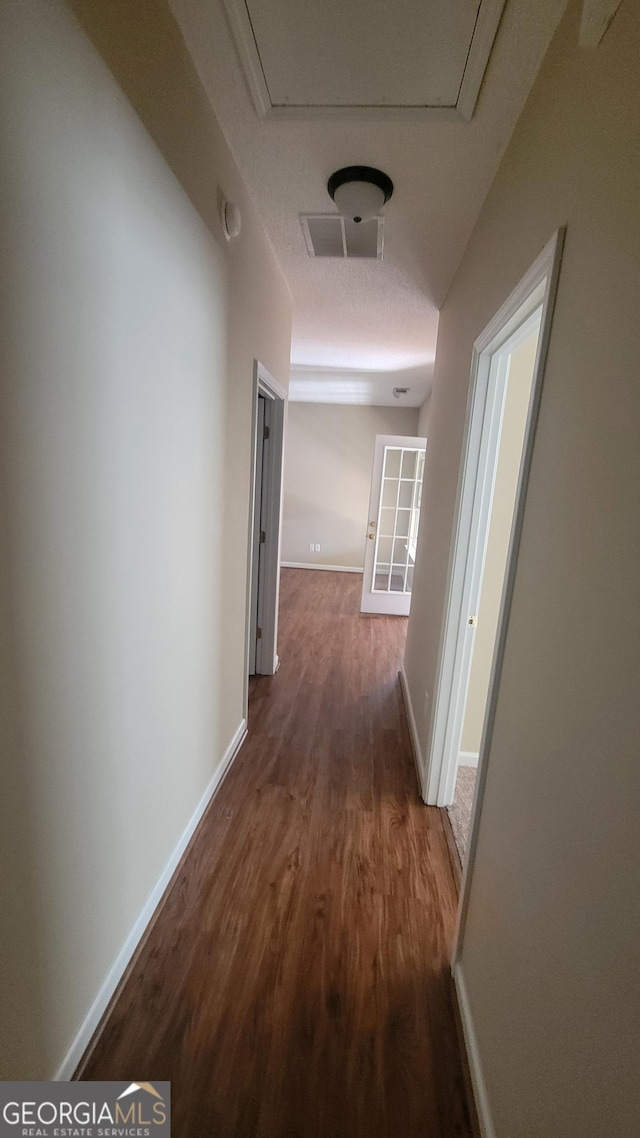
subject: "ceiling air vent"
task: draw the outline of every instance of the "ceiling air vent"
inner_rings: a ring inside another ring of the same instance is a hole
[[[384,238],[384,217],[376,217],[370,220],[357,223],[338,214],[318,214],[316,215],[300,215],[302,227],[308,252],[311,257],[357,258],[382,259]]]

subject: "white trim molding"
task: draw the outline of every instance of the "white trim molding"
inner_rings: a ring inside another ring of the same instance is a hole
[[[247,736],[247,721],[243,718],[236,730],[201,798],[146,901],[134,925],[116,957],[58,1069],[53,1077],[55,1081],[67,1081],[72,1079],[128,966],[164,896],[183,855],[192,839],[210,802],[239,751]]]
[[[421,795],[425,801],[425,785],[424,760],[418,734],[417,725],[412,703],[408,681],[403,664],[399,673],[400,683],[408,724],[413,756]]]
[[[517,553],[523,522],[526,496],[525,490],[531,465],[535,431],[542,391],[542,385],[550,338],[564,242],[565,231],[562,227],[555,234],[512,295],[514,307],[528,288],[533,289],[540,278],[545,280],[544,308],[537,349],[536,372],[527,438],[524,452],[501,608],[479,759],[477,780],[471,818],[469,838],[461,888],[451,967],[456,967],[462,957],[463,941],[478,840],[478,833],[488,769],[498,697],[516,569]],[[509,300],[500,311],[508,316]]]
[[[457,766],[478,767],[479,756],[479,752],[461,751],[458,753]]]
[[[453,976],[468,1063],[479,1124],[482,1138],[497,1138],[490,1109],[488,1095],[481,1062],[479,1046],[474,1026],[469,999],[461,964],[457,962],[453,969]]]
[[[281,561],[281,567],[286,568],[311,569],[316,570],[354,573],[358,573],[362,574],[363,570],[362,567],[335,565],[302,563],[286,561]]]
[[[468,121],[472,119],[495,39],[505,5],[505,0],[496,0],[496,2],[481,2],[477,15],[476,23],[458,96],[456,108],[462,118]]]
[[[472,643],[468,627],[468,615],[474,611],[481,584],[486,540],[486,520],[490,510],[507,376],[504,351],[522,337],[533,322],[541,321],[532,389],[493,664],[479,764],[480,771],[490,734],[511,598],[522,519],[564,237],[563,229],[557,231],[475,342],[473,349],[464,446],[457,494],[456,513],[441,637],[433,717],[428,748],[427,802],[443,807],[452,803]],[[466,861],[472,862],[473,832]],[[482,774],[478,794],[481,798]],[[483,533],[485,544],[478,538]]]
[[[271,375],[261,362],[256,359],[254,365],[251,439],[250,507],[249,511],[246,585],[244,697],[245,715],[248,719],[249,682],[252,638],[255,634],[255,623],[252,616],[252,602],[255,587],[257,591],[257,624],[263,631],[256,648],[255,674],[274,675],[278,665],[277,641],[283,494],[283,463],[288,395],[286,391]],[[265,538],[259,585],[254,579],[254,530],[257,483],[257,441],[258,399],[262,395],[270,404],[270,446],[264,487],[266,515],[265,522]]]

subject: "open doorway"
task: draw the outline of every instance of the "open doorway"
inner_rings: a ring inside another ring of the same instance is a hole
[[[278,668],[277,639],[282,498],[284,428],[286,393],[259,362],[255,360],[253,402],[252,491],[249,541],[246,686],[245,703],[248,699],[248,676],[253,675],[273,675]]]
[[[460,727],[458,745],[455,749],[455,778],[452,804],[447,807],[460,860],[464,863],[470,829],[471,813],[494,654],[521,466],[534,378],[542,312],[541,304],[494,356],[492,366],[494,382],[501,385],[500,398],[493,403],[493,412],[499,425],[489,505],[483,532],[478,532],[478,543],[484,545],[484,556],[479,567],[479,588],[476,609],[468,618],[469,662],[465,691],[462,683],[460,695]]]
[[[497,677],[500,669],[531,454],[562,245],[562,232],[558,232],[478,339],[474,347],[464,458],[461,469],[456,527],[449,578],[449,586],[429,754],[429,769],[424,798],[430,803],[453,808],[456,788],[464,794],[465,831],[459,838],[468,862],[473,845],[474,821],[485,773],[483,759],[490,737]]]

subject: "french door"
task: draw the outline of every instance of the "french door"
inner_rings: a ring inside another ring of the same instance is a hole
[[[410,436],[376,435],[370,497],[368,531],[366,535],[361,612],[405,616],[409,614],[416,550],[427,439]]]

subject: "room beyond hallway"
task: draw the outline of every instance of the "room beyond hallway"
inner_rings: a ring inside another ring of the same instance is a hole
[[[471,820],[477,773],[477,768],[473,766],[459,765],[457,771],[454,803],[446,808],[450,819],[454,839],[461,865],[464,866],[468,847],[471,827]]]
[[[457,896],[440,812],[419,800],[398,678],[406,631],[406,619],[359,614],[360,576],[285,568],[281,573],[280,672],[252,681],[249,738],[216,796],[82,1074],[82,1078],[172,1080],[173,1132],[178,1138],[460,1138],[471,1136],[450,994],[449,959]]]

